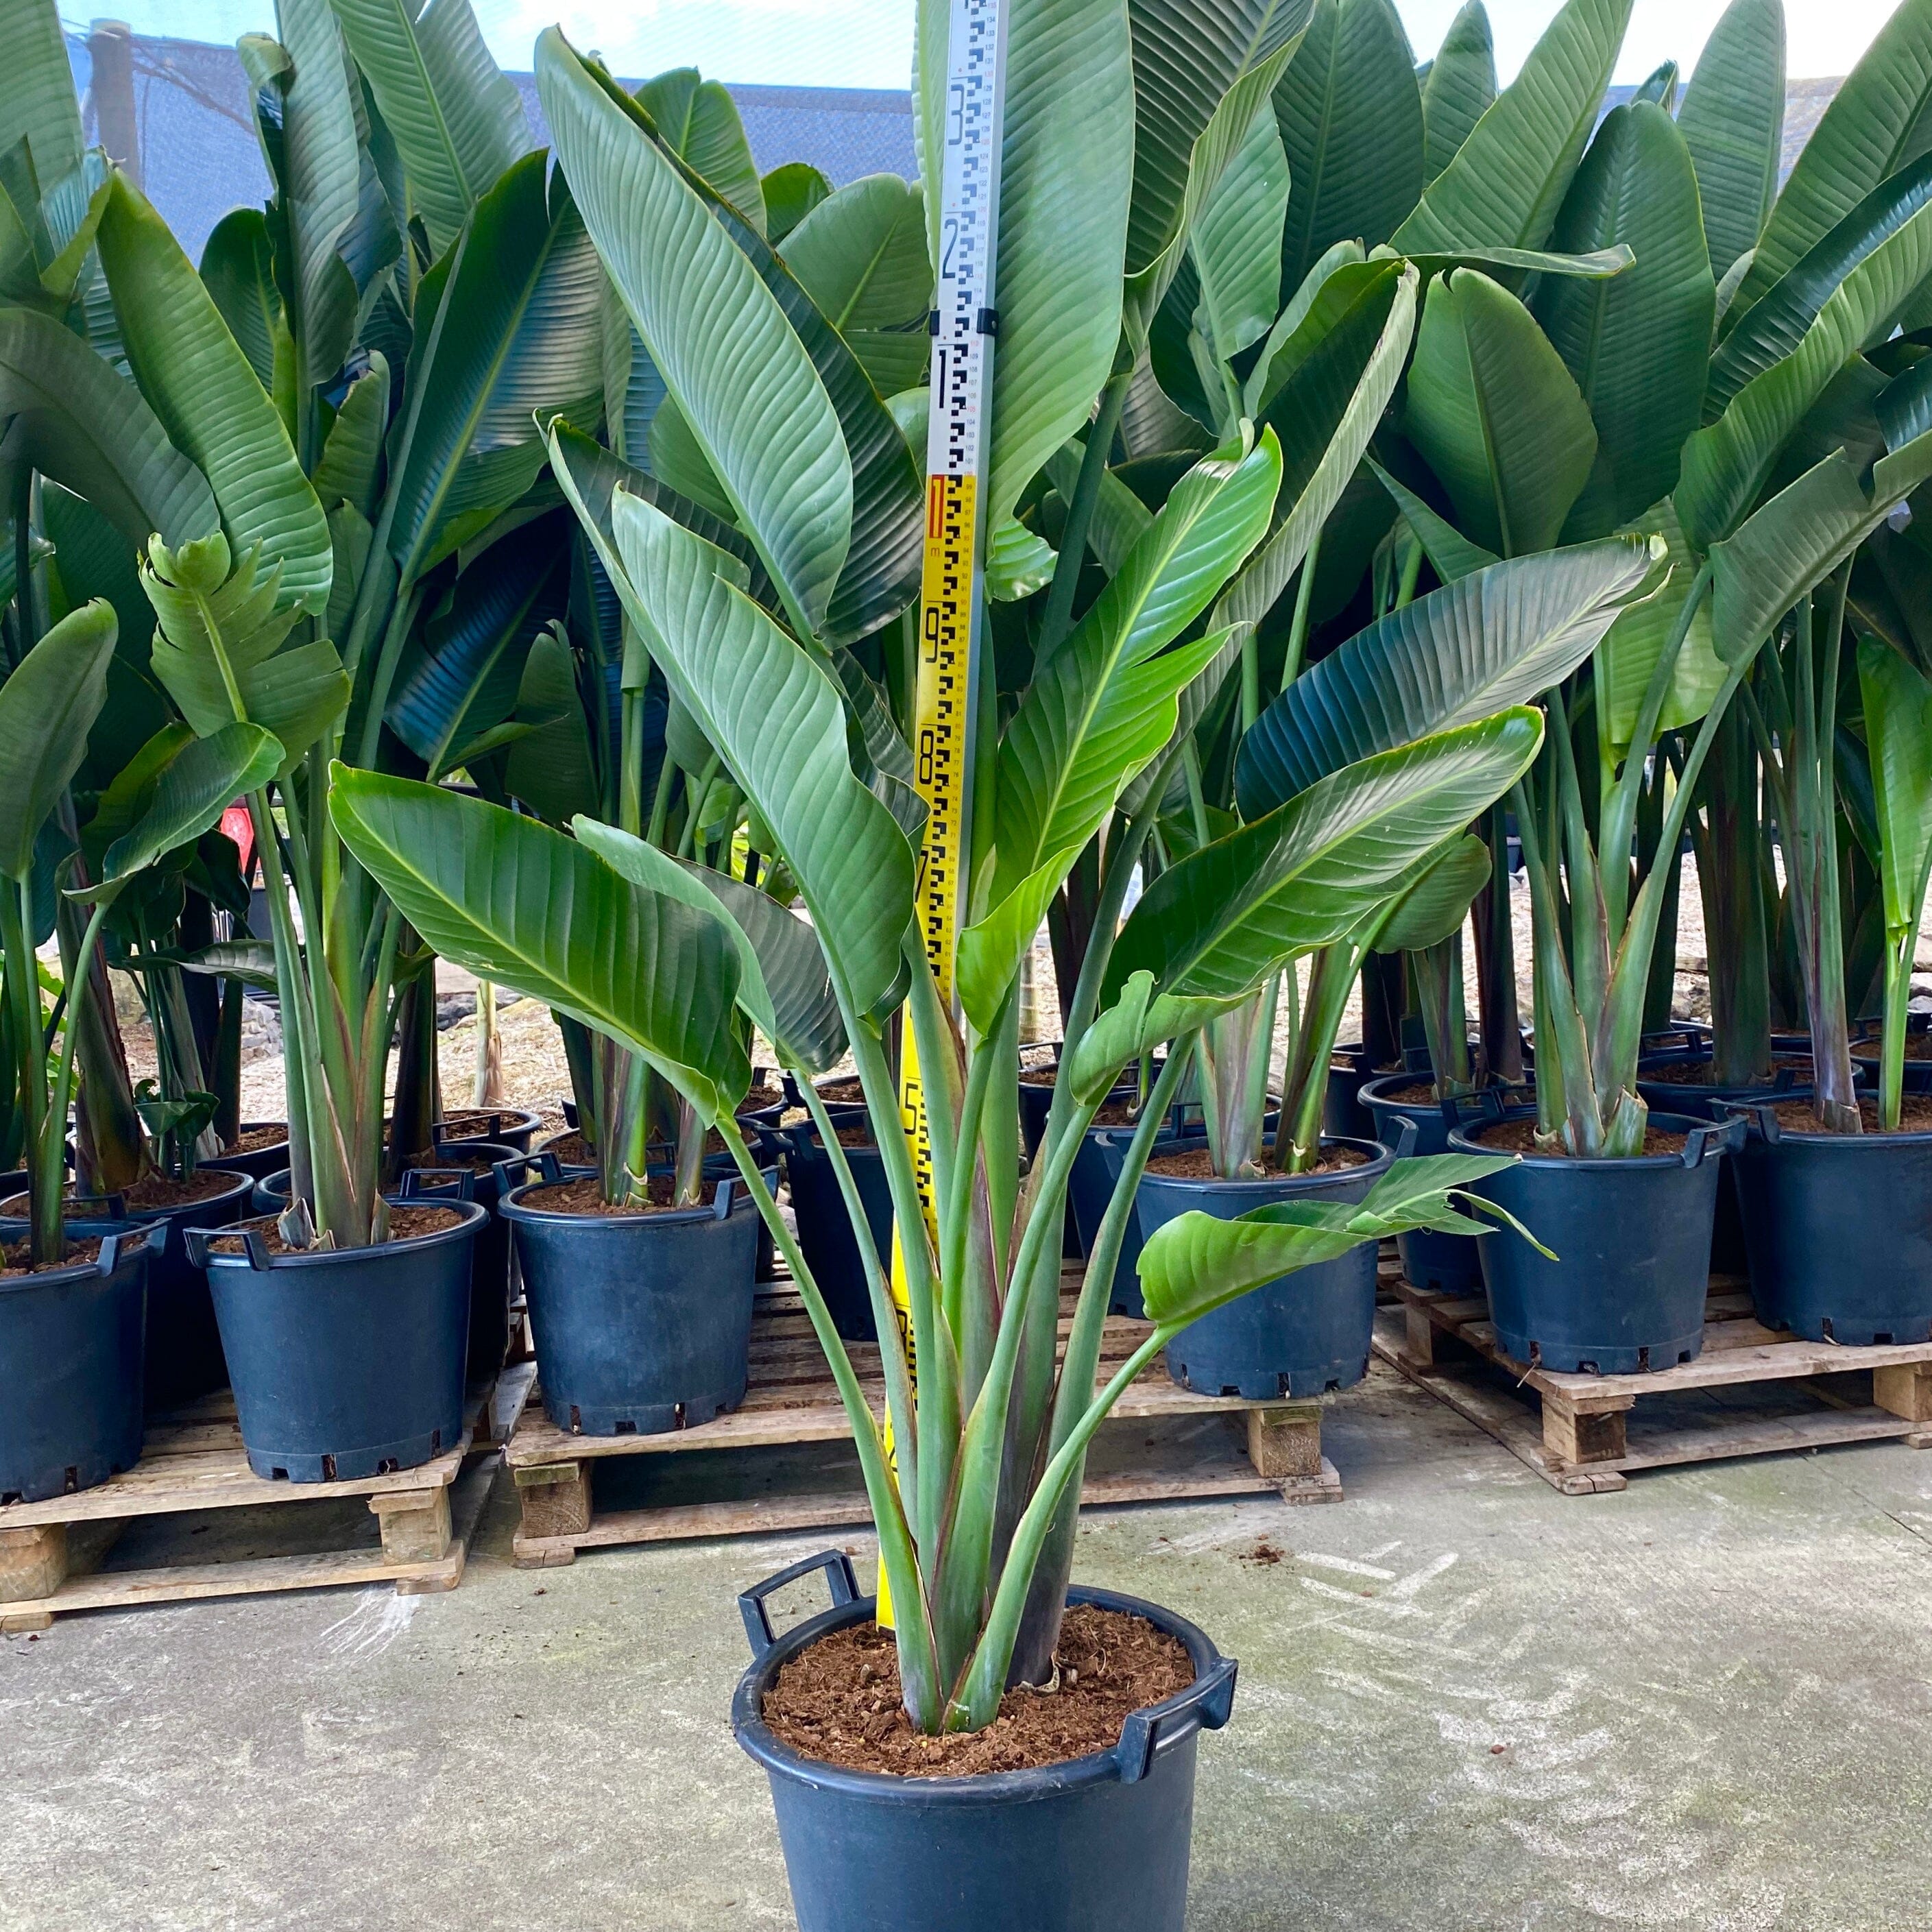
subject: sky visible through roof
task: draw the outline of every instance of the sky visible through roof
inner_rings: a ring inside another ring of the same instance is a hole
[[[903,88],[908,84],[914,9],[910,0],[633,0],[620,8],[597,0],[471,0],[496,58],[504,68],[528,69],[536,34],[558,22],[579,46],[600,51],[617,72],[646,74],[688,64],[726,82],[821,87]],[[1894,0],[1786,0],[1789,74],[1797,78],[1846,74],[1893,9]],[[1615,80],[1634,82],[1670,58],[1688,74],[1705,38],[1723,10],[1724,0],[1636,0]],[[273,0],[121,0],[115,12],[139,33],[230,44],[242,32],[272,30]],[[1556,0],[1488,0],[1502,80],[1508,80],[1557,8]],[[1396,0],[1419,59],[1433,52],[1461,0]]]

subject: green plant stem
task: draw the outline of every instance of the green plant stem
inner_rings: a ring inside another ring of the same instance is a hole
[[[1318,528],[1310,542],[1302,565],[1288,639],[1286,650],[1280,688],[1284,693],[1298,676],[1304,656],[1311,612],[1312,593],[1324,526]],[[1412,591],[1414,580],[1412,574],[1409,580]],[[1418,564],[1420,553],[1417,550]]]
[[[6,976],[13,1037],[12,1054],[26,1119],[26,1146],[32,1171],[29,1190],[31,1251],[36,1264],[44,1265],[59,1258],[61,1246],[61,1167],[58,1155],[54,1158],[50,1216],[46,1175],[49,1098],[46,1085],[46,1055],[38,1010],[40,986],[32,938],[32,885],[29,879],[8,880],[0,889],[0,905],[7,922],[0,940],[9,964]]]
[[[1101,392],[1096,413],[1088,430],[1080,470],[1061,535],[1060,546],[1036,644],[1036,658],[1043,663],[1072,628],[1073,601],[1084,557],[1088,536],[1131,380],[1131,372],[1112,376]]]
[[[1885,962],[1885,980],[1881,1050],[1880,1130],[1887,1133],[1898,1131],[1902,1114],[1902,1081],[1911,972],[1916,946],[1916,930],[1909,929],[1889,935]]]

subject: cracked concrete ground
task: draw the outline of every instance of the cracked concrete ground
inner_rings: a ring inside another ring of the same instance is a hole
[[[1888,1443],[1643,1475],[1621,1495],[1565,1499],[1448,1411],[1382,1369],[1332,1408],[1325,1444],[1349,1488],[1341,1507],[1186,1504],[1096,1515],[1082,1532],[1081,1576],[1156,1598],[1200,1622],[1242,1665],[1234,1723],[1202,1743],[1190,1924],[1214,1932],[1435,1932],[1640,1928],[1666,1932],[1863,1932],[1924,1924],[1932,1862],[1932,1457]],[[398,1600],[386,1587],[83,1616],[0,1644],[0,1926],[9,1932],[495,1932],[552,1925],[672,1932],[793,1923],[763,1778],[732,1743],[724,1712],[745,1652],[733,1594],[830,1538],[793,1537],[597,1552],[549,1573],[511,1567],[508,1486],[500,1484],[466,1582],[452,1595]]]

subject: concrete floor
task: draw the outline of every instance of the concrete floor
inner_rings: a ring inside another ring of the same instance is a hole
[[[1661,1472],[1614,1496],[1564,1499],[1449,1412],[1382,1370],[1333,1408],[1327,1444],[1350,1491],[1341,1507],[1185,1504],[1097,1516],[1083,1532],[1080,1575],[1156,1598],[1199,1621],[1243,1666],[1233,1724],[1202,1744],[1190,1924],[1217,1932],[1434,1932],[1638,1928],[1688,1932],[1856,1932],[1925,1924],[1932,1867],[1932,1456],[1890,1444]],[[827,1539],[797,1538],[594,1552],[563,1570],[514,1569],[502,1484],[466,1582],[453,1595],[399,1600],[386,1587],[84,1616],[0,1643],[0,1925],[10,1932],[514,1932],[554,1926],[672,1932],[793,1923],[765,1786],[731,1741],[724,1712],[745,1654],[734,1592]]]

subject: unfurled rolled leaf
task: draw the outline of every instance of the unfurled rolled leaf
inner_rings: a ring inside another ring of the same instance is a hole
[[[710,1119],[730,1113],[748,1088],[750,1067],[732,1024],[740,965],[734,941],[720,920],[622,878],[586,846],[530,819],[446,790],[334,764],[330,771],[329,814],[337,831],[416,932],[438,955],[567,1013],[640,1053]]]
[[[829,1070],[844,1054],[848,1042],[826,964],[813,928],[758,889],[711,868],[679,860],[619,829],[580,816],[572,824],[577,836],[625,878],[719,918],[736,944],[742,974],[737,995],[740,1005],[791,1066],[817,1074]]]
[[[233,978],[244,986],[270,992],[277,991],[279,985],[272,944],[268,940],[248,938],[218,942],[194,951],[164,948],[130,952],[123,963],[128,971],[142,971],[154,967],[170,967],[204,976]]]
[[[32,872],[36,838],[86,754],[88,734],[104,700],[117,631],[115,613],[105,600],[94,600],[52,626],[0,686],[0,873],[17,884],[26,880]]]
[[[1450,842],[1396,904],[1376,941],[1376,950],[1386,954],[1427,949],[1460,932],[1472,903],[1490,880],[1492,862],[1488,848],[1480,838],[1466,833]]]
[[[1588,656],[1624,604],[1640,590],[1656,560],[1647,538],[1616,538],[1558,552],[1498,562],[1386,615],[1297,679],[1245,736],[1236,767],[1236,790],[1245,817],[1258,818],[1353,760],[1528,700],[1558,682]]]
[[[284,763],[284,748],[272,734],[253,724],[236,722],[206,737],[195,737],[183,746],[155,776],[146,807],[136,822],[107,848],[103,864],[102,885],[113,887],[214,826],[232,801],[266,784]]]
[[[808,631],[823,620],[852,540],[854,472],[831,398],[776,298],[672,160],[554,28],[538,40],[538,85],[560,160],[590,232],[645,345],[797,622]]]
[[[1490,1232],[1485,1223],[1456,1210],[1452,1196],[1490,1214],[1490,1204],[1464,1192],[1471,1184],[1514,1164],[1513,1157],[1446,1154],[1397,1161],[1358,1204],[1328,1206],[1310,1202],[1278,1202],[1226,1221],[1198,1211],[1182,1214],[1156,1229],[1143,1248],[1138,1265],[1148,1318],[1162,1329],[1176,1329],[1282,1276],[1340,1256],[1360,1244],[1420,1228],[1471,1235]]]

